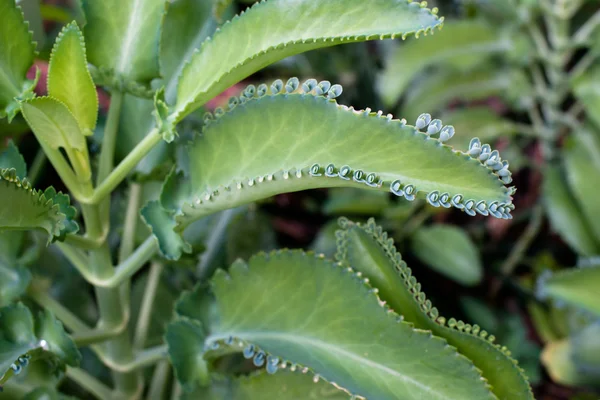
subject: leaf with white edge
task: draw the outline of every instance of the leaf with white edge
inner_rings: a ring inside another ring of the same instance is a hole
[[[272,375],[261,371],[250,375],[233,378],[213,377],[210,387],[201,388],[191,393],[184,393],[181,400],[190,400],[200,399],[208,400],[287,400],[310,399],[350,400],[350,395],[344,391],[322,380],[315,381],[314,377],[309,374],[298,371],[294,372],[285,370]]]
[[[416,328],[430,331],[435,335],[446,339],[449,344],[457,348],[460,354],[469,358],[482,372],[483,377],[488,381],[496,398],[503,400],[533,400],[531,389],[524,374],[506,348],[493,343],[496,338],[477,326],[440,316],[438,309],[427,298],[412,272],[394,246],[394,241],[378,226],[370,219],[366,225],[357,224],[342,218],[340,224],[344,230],[338,231],[338,252],[336,258],[344,266],[353,268],[362,274],[378,292],[380,297],[391,308],[402,315],[405,321],[413,324]]]
[[[481,99],[491,96],[500,96],[515,103],[529,88],[525,75],[519,70],[501,70],[490,68],[486,68],[469,73],[459,73],[443,70],[428,77],[425,81],[421,82],[409,91],[401,109],[405,118],[411,119],[416,118],[424,110],[432,113],[440,111],[456,98],[465,101]]]
[[[483,267],[478,249],[467,234],[460,228],[448,225],[436,225],[429,227],[423,227],[417,230],[411,238],[411,245],[412,253],[420,260],[431,268],[457,282],[467,286],[479,285],[483,276]]]
[[[598,289],[600,286],[600,266],[592,266],[588,267],[573,268],[541,276],[538,282],[537,293],[542,298],[551,298],[588,311],[596,315],[600,315],[600,292]]]
[[[481,214],[510,219],[510,213],[514,208],[511,201],[512,189],[505,186],[511,179],[507,161],[502,160],[498,152],[474,139],[468,154],[456,151],[442,143],[454,135],[454,129],[424,114],[414,126],[369,110],[359,111],[338,104],[333,100],[341,91],[341,86],[312,80],[305,82],[303,90],[295,77],[285,85],[280,81],[274,82],[271,90],[277,93],[282,90],[289,93],[267,94],[267,85],[248,86],[242,97],[230,99],[230,111],[216,110],[215,116],[207,114],[205,130],[187,149],[189,177],[176,186],[182,206],[172,207],[162,204],[171,214],[153,227],[168,236],[166,219],[175,214],[180,232],[191,223],[207,215],[282,193],[327,187],[351,187],[391,192],[408,200],[425,196],[433,206],[456,207],[471,215]],[[327,97],[314,95],[311,92],[327,93]],[[182,203],[181,191],[189,190]],[[174,253],[169,256],[177,259],[181,253]],[[311,93],[302,93],[309,88]]]
[[[459,149],[467,149],[469,142],[472,137],[477,137],[483,141],[490,142],[500,137],[510,137],[518,133],[522,133],[514,123],[510,120],[502,117],[488,107],[468,107],[461,109],[457,109],[445,112],[441,118],[444,122],[455,127],[456,133],[452,142],[454,148]]]
[[[589,223],[592,230],[596,238],[600,238],[600,218],[596,217],[600,214],[600,202],[597,198],[597,191],[600,186],[600,145],[595,137],[587,130],[582,130],[570,136],[563,150],[563,155],[565,163],[567,179],[572,192],[576,198],[586,219]]]
[[[28,230],[41,229],[47,232],[49,236],[49,241],[62,240],[67,233],[75,233],[78,229],[77,223],[73,220],[76,212],[74,208],[69,205],[69,197],[61,193],[57,193],[53,188],[49,188],[44,192],[33,189],[27,180],[18,178],[14,169],[0,171],[0,197],[3,202],[3,206],[0,210],[0,230]]]
[[[191,58],[195,50],[199,48],[204,40],[214,33],[217,26],[215,19],[211,18],[213,6],[213,2],[205,0],[176,0],[169,5],[164,20],[161,32],[160,51],[160,70],[165,83],[165,93],[166,99],[170,105],[176,101],[177,83],[185,65]]]
[[[0,155],[0,170],[7,169],[15,169],[16,176],[20,179],[26,178],[27,174],[27,166],[25,161],[23,157],[20,153],[18,148],[11,139],[7,147]]]
[[[551,225],[554,231],[558,233],[567,243],[581,255],[592,256],[600,253],[600,244],[595,239],[589,223],[578,206],[577,202],[571,193],[565,178],[559,166],[548,166],[544,172],[543,195],[544,202]]]
[[[95,86],[87,67],[86,51],[84,38],[76,23],[74,22],[64,27],[58,36],[50,57],[48,76],[48,94],[65,105],[71,112],[78,123],[83,135],[91,136],[96,125],[98,109],[98,99]]]
[[[35,320],[30,310],[21,303],[17,303],[0,309],[0,384],[4,383],[13,376],[18,374],[32,361],[38,358],[50,357],[56,362],[58,367],[64,369],[65,364],[72,366],[78,366],[81,359],[81,355],[72,339],[67,335],[61,323],[47,310],[40,312]]]
[[[179,80],[173,120],[178,121],[232,85],[264,67],[286,57],[319,48],[332,46],[337,44],[398,37],[431,32],[442,25],[443,20],[419,3],[405,0],[329,0],[325,2],[316,2],[312,0],[268,0],[256,4],[226,24],[211,38],[206,40],[184,69]],[[237,40],[242,36],[247,40]]]
[[[159,64],[158,60],[160,28],[167,2],[163,0],[105,0],[101,1],[93,0],[83,0],[83,8],[87,22],[84,28],[84,32],[88,47],[88,58],[91,63],[98,68],[101,78],[97,83],[139,95],[139,85],[148,85],[151,80],[159,76]]]
[[[376,399],[494,399],[480,373],[467,358],[461,356],[443,340],[423,331],[414,329],[392,312],[383,307],[371,288],[349,268],[344,268],[324,259],[298,251],[281,251],[253,257],[248,264],[238,261],[229,268],[229,275],[220,269],[211,281],[219,318],[208,326],[204,338],[201,327],[196,329],[195,352],[178,353],[181,365],[197,363],[203,352],[234,340],[246,342],[244,354],[258,366],[266,365],[267,372],[274,373],[283,365],[305,367],[313,373],[353,394]],[[177,335],[168,339],[170,354],[181,347]],[[293,313],[285,312],[291,308],[295,309]]]
[[[29,30],[28,24],[24,19],[22,11],[16,4],[15,0],[0,0],[0,119],[7,117],[11,121],[19,110],[18,101],[32,97],[35,83],[27,80],[26,75],[34,60],[35,52],[35,45],[32,41],[32,36]]]
[[[468,71],[488,60],[492,55],[508,51],[512,45],[511,40],[498,32],[486,21],[469,20],[445,22],[442,34],[416,41],[410,41],[399,45],[390,53],[385,63],[385,67],[378,81],[378,88],[385,104],[390,107],[397,101],[412,80],[421,71],[428,66],[440,63],[445,68]]]

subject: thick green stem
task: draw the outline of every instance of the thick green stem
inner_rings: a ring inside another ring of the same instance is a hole
[[[99,166],[96,185],[99,185],[110,173],[114,166],[114,154],[115,148],[122,102],[123,98],[123,93],[116,91],[111,94],[111,101],[106,123],[104,133],[99,161]]]
[[[169,375],[170,368],[170,364],[166,361],[160,361],[157,365],[152,376],[151,383],[147,396],[147,400],[164,399],[165,391]]]
[[[78,368],[68,368],[66,373],[67,377],[68,377],[97,398],[101,400],[109,399],[113,399],[114,395],[111,390],[101,382],[83,370]]]
[[[135,351],[141,350],[144,348],[150,324],[152,311],[156,294],[163,268],[162,264],[156,262],[152,264],[146,285],[138,319],[137,321],[133,345]]]
[[[35,185],[39,179],[46,164],[48,159],[43,149],[39,149],[36,155],[28,172],[28,178],[33,185]]]

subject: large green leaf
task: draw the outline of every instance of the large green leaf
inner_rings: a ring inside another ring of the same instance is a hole
[[[48,93],[52,97],[66,105],[76,119],[83,134],[87,136],[91,135],[96,125],[98,106],[98,100],[95,86],[88,70],[85,45],[83,36],[76,23],[74,22],[65,27],[60,33],[57,39],[50,58],[48,74]]]
[[[273,373],[284,363],[306,365],[314,373],[354,394],[377,399],[493,399],[492,395],[478,371],[469,360],[461,356],[443,340],[423,331],[414,329],[395,314],[383,307],[371,288],[358,278],[352,270],[303,252],[284,251],[253,257],[247,264],[238,262],[231,266],[228,274],[220,269],[211,282],[219,318],[206,328],[207,336],[202,338],[202,328],[196,331],[196,352],[176,353],[170,351],[171,357],[182,357],[191,362],[201,356],[203,348],[213,348],[221,342],[227,343],[234,338],[248,343],[243,353],[259,366],[267,364],[267,371]],[[182,332],[182,338],[178,335],[168,336],[170,350],[176,342],[189,341],[193,338]],[[181,360],[173,359],[174,365],[181,365]]]
[[[595,137],[588,130],[583,130],[571,136],[568,141],[563,151],[568,181],[572,191],[579,203],[583,214],[589,223],[592,230],[596,238],[600,238],[600,206],[600,202],[597,198],[597,190],[600,185],[600,145]]]
[[[494,395],[501,400],[509,400],[534,399],[526,378],[506,348],[493,344],[494,337],[482,330],[479,326],[441,317],[438,311],[427,298],[411,271],[395,248],[392,240],[371,220],[365,225],[355,224],[343,218],[340,222],[344,229],[338,233],[338,252],[337,259],[347,266],[355,269],[363,274],[379,292],[379,296],[395,311],[402,314],[404,320],[413,324],[416,328],[431,331],[434,335],[444,338],[462,354],[470,359],[482,372],[484,377],[491,384]]]
[[[600,286],[600,266],[591,266],[593,267],[572,268],[555,273],[541,279],[538,283],[538,293],[543,297],[548,297],[565,302],[576,307],[586,310],[600,316],[600,292],[598,289]]]
[[[427,66],[439,63],[445,68],[451,68],[465,71],[469,70],[485,61],[493,54],[509,50],[512,45],[510,40],[483,21],[465,20],[448,22],[444,26],[443,33],[420,41],[410,41],[395,48],[389,55],[386,61],[384,70],[379,78],[378,87],[384,102],[387,106],[391,106],[396,102],[413,78]]]
[[[172,190],[177,192],[178,206],[172,207],[162,204],[178,222],[177,230],[182,230],[192,222],[212,213],[282,193],[325,187],[353,187],[391,192],[410,200],[426,196],[432,205],[459,208],[472,215],[479,213],[509,219],[512,208],[511,191],[502,181],[510,182],[508,163],[501,160],[497,151],[492,152],[489,146],[474,140],[468,155],[443,144],[454,132],[453,127],[442,128],[441,121],[435,120],[427,127],[431,118],[426,114],[416,122],[418,127],[432,134],[440,133],[440,140],[392,117],[346,107],[324,97],[301,93],[266,94],[266,84],[257,88],[253,86],[246,89],[244,97],[230,99],[231,110],[213,122],[209,114],[203,135],[196,138],[187,151],[189,176],[175,184],[166,185],[163,194]],[[156,221],[147,220],[158,236],[174,236],[165,229],[172,224],[155,212]],[[307,92],[329,88],[329,82],[317,86],[314,80],[302,85]],[[184,245],[169,237],[175,252],[169,255],[176,259]],[[334,85],[327,96],[334,97],[341,91],[340,85]],[[298,84],[294,77],[285,87],[292,93]],[[275,92],[283,85],[280,80],[273,85]]]
[[[206,40],[184,69],[178,87],[174,119],[178,121],[232,85],[273,62],[298,53],[342,43],[410,35],[430,32],[444,21],[417,2],[410,2],[403,0],[329,0],[325,2],[317,2],[313,0],[269,0],[255,4],[242,15],[225,24],[210,40]]]
[[[56,361],[58,367],[64,368],[65,363],[74,367],[79,364],[81,357],[75,344],[66,333],[61,323],[48,311],[41,311],[35,320],[29,309],[22,304],[18,303],[0,309],[0,384],[17,374],[33,360],[39,358],[50,357]]]
[[[192,393],[182,395],[182,400],[194,400],[200,398],[206,400],[280,400],[319,399],[350,400],[349,394],[322,380],[315,381],[312,375],[300,372],[282,371],[272,375],[262,372],[233,379],[221,378],[214,378],[208,388],[201,388]]]
[[[43,192],[32,188],[29,182],[25,179],[21,180],[17,177],[14,169],[6,170],[0,171],[0,196],[2,203],[0,210],[0,230],[24,230],[41,229],[47,232],[50,240],[63,239],[66,234],[76,232],[79,228],[74,220],[76,210],[69,203],[69,197],[50,188]]]
[[[21,9],[16,5],[15,0],[0,0],[0,119],[8,116],[9,120],[15,116],[19,109],[18,100],[24,99],[31,96],[35,85],[26,80],[26,75],[34,60],[35,50],[35,45],[32,41],[32,36],[24,19]]]
[[[163,0],[105,0],[101,1],[93,0],[83,0],[83,8],[87,22],[84,28],[85,37],[88,45],[88,57],[90,62],[101,70],[101,74],[106,76],[100,83],[123,90],[131,90],[136,83],[147,84],[153,79],[159,76],[159,64],[158,60],[160,31],[161,22],[167,2]]]
[[[213,6],[213,1],[205,0],[176,0],[169,5],[164,20],[161,34],[160,49],[160,60],[161,74],[165,82],[165,90],[166,98],[170,104],[175,101],[178,79],[185,65],[206,38],[213,34],[217,26],[215,19],[211,18]]]
[[[547,210],[547,214],[553,229],[574,249],[581,255],[592,256],[600,253],[600,243],[596,242],[588,220],[584,216],[570,190],[559,166],[549,166],[544,172],[544,182],[543,186],[544,202]]]
[[[483,267],[477,247],[466,233],[460,228],[448,225],[436,225],[431,227],[424,227],[417,230],[411,240],[413,254],[436,271],[464,285],[477,285],[483,277]]]

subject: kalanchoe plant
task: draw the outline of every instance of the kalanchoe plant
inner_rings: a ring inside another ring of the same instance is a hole
[[[441,113],[454,96],[475,99],[501,93],[518,111],[528,107],[534,124],[525,131],[544,138],[549,160],[562,128],[582,127],[582,135],[571,135],[563,158],[569,182],[562,180],[562,166],[548,162],[544,190],[553,225],[581,255],[597,255],[600,232],[593,216],[599,211],[583,178],[598,171],[591,133],[575,120],[559,125],[561,97],[570,94],[563,70],[551,63],[546,83],[555,85],[557,98],[532,97],[528,77],[518,65],[528,63],[529,42],[518,37],[520,26],[495,33],[483,18],[450,23],[435,36],[390,49],[376,86],[383,103],[391,108],[400,102],[404,120],[390,114],[338,104],[343,87],[324,79],[290,77],[239,88],[238,83],[288,57],[339,44],[434,35],[444,25],[437,8],[409,0],[262,0],[234,16],[232,0],[83,0],[75,6],[78,18],[64,21],[50,52],[45,95],[34,92],[41,72],[33,65],[37,48],[20,2],[0,0],[0,117],[5,127],[29,126],[41,149],[30,172],[18,146],[9,141],[0,154],[0,398],[61,398],[73,394],[103,399],[174,398],[241,399],[534,399],[527,376],[509,350],[478,325],[441,315],[401,256],[391,235],[371,219],[364,223],[341,218],[325,254],[294,250],[276,250],[270,225],[254,204],[284,193],[323,188],[345,188],[337,202],[329,200],[326,213],[354,209],[346,193],[360,192],[367,209],[389,208],[391,198],[405,208],[415,205],[501,220],[512,220],[514,188],[508,162],[488,143],[501,133],[514,133],[523,127],[482,109],[452,110],[448,116],[456,125],[448,125],[426,112]],[[538,295],[585,309],[581,332],[556,344],[545,359],[573,354],[579,364],[594,370],[597,361],[583,352],[597,332],[598,301],[594,296],[598,267],[559,273],[539,279]],[[420,227],[407,231],[414,256],[463,285],[477,285],[483,276],[478,250],[467,234],[454,226]],[[567,33],[562,25],[577,11],[575,6],[555,15],[554,46],[542,49],[565,61],[575,50],[563,46]],[[41,166],[46,158],[58,176],[60,191],[42,184]],[[573,83],[587,107],[598,100],[586,90],[583,71]],[[523,1],[519,6],[525,26],[543,11]],[[425,81],[415,82],[418,72],[441,62],[448,67]],[[239,92],[220,107],[208,106],[233,85]],[[491,70],[489,60],[501,54],[509,69]],[[548,318],[547,309],[536,308],[534,320],[540,327]],[[537,212],[530,228],[534,237],[542,212]],[[482,121],[489,129],[473,129],[472,121]],[[244,246],[253,249],[273,250],[252,255]],[[531,104],[541,102],[543,118]],[[508,264],[503,270],[508,276],[515,265]],[[573,208],[572,195],[582,202]],[[593,373],[580,381],[592,382]]]

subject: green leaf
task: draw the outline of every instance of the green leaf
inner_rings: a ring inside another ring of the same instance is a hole
[[[411,248],[414,255],[433,269],[459,283],[469,286],[480,284],[483,275],[483,267],[477,247],[466,233],[460,228],[448,225],[437,225],[418,229],[411,238]]]
[[[576,307],[586,310],[596,315],[600,315],[600,295],[598,289],[600,286],[600,266],[594,266],[590,267],[573,268],[554,273],[547,277],[542,278],[538,283],[538,292],[541,297],[548,297],[565,302]]]
[[[24,293],[31,279],[31,274],[29,271],[17,257],[22,247],[23,235],[18,232],[0,232],[0,308],[9,304]]]
[[[34,323],[34,319],[30,310],[21,303],[17,303],[0,309],[0,383],[3,383],[15,374],[19,374],[32,360],[49,357],[56,361],[58,367],[64,369],[64,365],[78,366],[81,358],[76,346],[66,333],[61,323],[47,310],[40,312]]]
[[[365,225],[356,224],[341,218],[340,223],[344,230],[338,232],[338,253],[336,258],[345,266],[353,268],[362,273],[378,291],[380,297],[395,311],[401,313],[405,321],[413,324],[416,328],[426,330],[447,340],[450,345],[456,347],[460,354],[470,359],[482,373],[492,387],[494,395],[501,400],[534,399],[526,377],[510,356],[510,352],[493,343],[495,338],[477,325],[466,324],[453,318],[447,319],[439,315],[438,311],[427,298],[411,271],[395,248],[392,239],[371,220]]]
[[[330,0],[316,4],[313,0],[270,0],[255,4],[242,15],[225,24],[210,40],[206,40],[184,69],[178,85],[177,98],[173,119],[178,121],[232,85],[264,67],[286,57],[315,49],[351,42],[397,37],[430,32],[444,21],[417,2],[410,3],[403,0],[373,0],[366,2],[359,0]]]
[[[192,391],[197,385],[206,386],[209,382],[209,375],[207,363],[202,356],[204,352],[206,333],[200,322],[185,318],[181,318],[169,324],[167,328],[165,338],[169,346],[169,356],[175,372],[175,376],[182,385],[185,391]]]
[[[230,267],[229,275],[219,270],[212,281],[219,319],[207,327],[208,335],[204,339],[201,327],[168,337],[170,356],[182,357],[174,361],[174,365],[196,365],[203,351],[233,338],[249,343],[244,352],[247,357],[253,357],[256,365],[267,365],[267,371],[272,373],[284,363],[288,366],[292,363],[309,367],[314,373],[348,391],[368,398],[385,399],[480,399],[493,398],[487,386],[469,360],[460,356],[442,340],[423,331],[417,330],[383,307],[371,288],[355,275],[352,270],[302,252],[284,251],[253,257],[248,264],[237,262]],[[192,341],[195,336],[193,344],[195,351],[180,352],[183,341]],[[192,371],[180,368],[179,379]]]
[[[20,153],[18,148],[11,139],[6,149],[0,155],[0,170],[7,169],[15,169],[16,176],[20,179],[24,179],[27,175],[27,166],[25,161],[23,157]]]
[[[159,76],[158,54],[161,22],[167,2],[163,0],[150,0],[142,2],[138,0],[107,0],[103,1],[89,0],[83,0],[83,8],[87,22],[84,28],[84,32],[88,47],[88,57],[90,62],[108,75],[111,80],[103,83],[121,90],[130,90],[132,85],[138,84],[147,85],[153,79]]]
[[[459,73],[443,70],[433,75],[427,77],[425,81],[421,82],[408,92],[402,108],[404,117],[410,120],[416,118],[424,110],[431,113],[439,111],[448,105],[452,100],[457,99],[464,101],[476,100],[492,96],[501,96],[515,103],[529,87],[526,78],[522,72],[517,70],[502,70],[490,68],[485,68],[469,73]]]
[[[95,86],[87,67],[86,50],[83,36],[76,23],[74,22],[65,27],[59,34],[51,54],[48,73],[48,92],[50,96],[63,103],[71,112],[78,123],[82,133],[87,136],[91,135],[96,125],[98,109],[98,99]]]
[[[592,256],[600,253],[600,244],[595,241],[594,236],[589,223],[578,206],[577,202],[571,193],[560,167],[554,166],[549,166],[544,172],[544,182],[543,187],[544,203],[546,207],[549,220],[554,231],[558,233],[568,244],[580,254],[588,256]]]
[[[600,127],[600,65],[596,65],[574,81],[572,86],[576,97],[583,104],[587,116],[595,123],[596,127]],[[599,43],[596,39],[594,43]]]
[[[484,162],[442,144],[441,140],[432,137],[401,121],[367,111],[359,111],[340,105],[324,97],[290,93],[253,97],[255,93],[264,95],[265,85],[258,88],[249,87],[242,98],[230,100],[230,104],[237,106],[213,122],[208,114],[204,132],[188,147],[187,156],[190,161],[187,196],[182,196],[184,184],[177,185],[182,210],[163,205],[171,214],[159,218],[160,224],[154,224],[155,229],[163,231],[173,224],[167,221],[176,210],[177,230],[181,231],[192,222],[212,213],[283,193],[323,187],[351,187],[392,192],[409,200],[427,196],[432,205],[449,207],[453,204],[471,215],[479,213],[510,219],[511,203],[511,189],[505,187],[498,174],[503,174],[502,180],[510,182],[507,162],[502,162],[496,151],[491,158],[489,145],[480,156],[481,143],[474,140],[472,154],[488,160]],[[332,98],[342,88],[334,85],[328,93]],[[299,83],[291,78],[287,86],[291,89]],[[452,135],[452,127],[446,127],[443,131],[446,136]],[[428,122],[424,118],[417,123],[424,129]],[[173,253],[170,257],[177,258],[181,253]]]
[[[390,107],[395,103],[418,73],[428,66],[435,64],[441,64],[445,68],[467,71],[481,64],[495,54],[508,51],[512,47],[512,42],[483,21],[465,20],[461,21],[450,21],[444,24],[443,33],[420,41],[410,41],[394,48],[387,58],[383,72],[378,81],[378,88],[385,104]]]
[[[259,400],[282,399],[319,399],[350,400],[349,394],[322,380],[315,382],[313,377],[309,374],[299,372],[281,371],[274,375],[261,372],[236,378],[214,378],[208,388],[201,388],[191,393],[184,393],[181,400],[192,400],[200,398],[206,400]]]
[[[590,325],[578,333],[572,336],[573,348],[572,357],[576,364],[579,370],[590,373],[594,373],[600,377],[600,322],[597,322]]]
[[[26,75],[34,60],[35,50],[35,45],[32,41],[32,36],[24,19],[21,9],[16,5],[15,0],[0,0],[0,119],[7,116],[10,121],[19,110],[18,101],[32,96],[34,85],[26,79]]]
[[[381,214],[391,203],[388,194],[381,192],[367,191],[358,189],[342,188],[334,188],[329,191],[329,196],[323,207],[323,212],[328,215],[346,215],[350,214],[369,215],[369,216]]]
[[[261,251],[270,251],[276,249],[276,238],[272,223],[269,217],[260,211],[250,209],[245,213],[240,213],[233,218],[227,227],[226,244],[227,264],[231,264],[238,258],[245,259],[249,259],[252,255]]]
[[[578,201],[584,216],[589,223],[592,230],[596,238],[600,238],[600,206],[600,201],[597,200],[597,190],[600,185],[600,145],[594,137],[586,130],[582,130],[571,136],[563,150],[563,154],[566,168],[567,178],[572,192]]]
[[[160,70],[165,83],[165,93],[167,101],[171,104],[175,101],[176,96],[178,79],[186,63],[191,59],[195,49],[198,49],[206,38],[213,34],[217,26],[216,21],[211,17],[213,2],[205,0],[175,0],[169,6],[165,16],[161,33],[160,50]]]
[[[75,209],[68,205],[69,200],[68,196],[57,192],[51,187],[44,192],[33,189],[27,180],[20,180],[16,175],[15,170],[1,170],[0,175],[0,196],[3,202],[3,206],[0,210],[0,230],[24,230],[41,229],[47,232],[49,236],[49,241],[64,238],[65,234],[77,231],[77,225],[72,219],[75,215]]]

